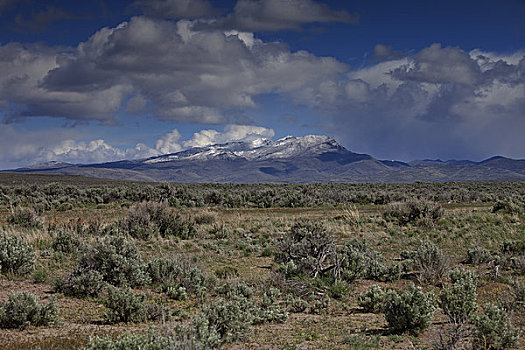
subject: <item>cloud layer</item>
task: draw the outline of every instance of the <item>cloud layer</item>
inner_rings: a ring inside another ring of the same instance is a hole
[[[146,15],[157,18],[180,19],[193,19],[212,18],[220,15],[221,11],[217,9],[207,0],[138,0],[133,5],[142,9],[142,10]]]
[[[184,140],[179,131],[175,129],[159,138],[156,142],[154,149],[142,143],[138,143],[134,147],[124,148],[114,146],[102,139],[83,141],[75,141],[78,136],[74,131],[66,129],[32,132],[21,132],[8,125],[0,125],[0,139],[4,140],[5,144],[0,150],[0,168],[14,168],[26,165],[56,161],[78,164],[98,163],[121,160],[141,159],[180,151],[184,149],[195,147],[203,147],[211,144],[224,143],[235,141],[251,141],[262,138],[272,138],[275,134],[274,130],[258,126],[242,125],[226,125],[222,131],[207,129],[194,133],[190,139]]]
[[[359,15],[350,13],[344,10],[340,11],[332,10],[325,4],[311,0],[238,0],[232,13],[224,17],[207,24],[211,28],[232,29],[251,32],[254,31],[266,31],[297,30],[301,29],[303,25],[316,22],[320,23],[337,22],[356,24],[359,22]]]
[[[345,143],[353,144],[356,149],[387,158],[401,158],[407,160],[424,157],[441,157],[445,158],[464,157],[478,159],[496,154],[523,157],[525,138],[518,136],[525,128],[525,56],[524,52],[507,55],[499,55],[478,50],[467,52],[458,47],[443,47],[439,44],[433,44],[412,56],[383,62],[347,74],[347,82],[341,82],[331,95],[324,98],[333,100],[331,117],[332,125],[325,125],[326,129]]]
[[[268,93],[275,93],[292,96],[306,88],[314,88],[326,79],[333,79],[347,69],[346,65],[332,58],[315,56],[305,51],[292,52],[282,43],[266,43],[255,38],[251,33],[212,31],[197,32],[192,30],[192,22],[186,21],[172,22],[141,17],[136,17],[113,28],[102,28],[87,41],[70,50],[8,44],[0,47],[0,89],[2,102],[13,106],[6,111],[6,121],[15,121],[27,116],[54,116],[77,120],[95,120],[107,124],[115,123],[115,115],[131,96],[129,112],[153,114],[157,119],[192,123],[221,124],[229,122],[223,111],[227,108],[252,108],[256,106],[255,96]]]
[[[129,115],[153,117],[161,121],[211,125],[250,124],[266,124],[283,116],[246,116],[246,112],[259,108],[266,95],[289,102],[292,110],[282,114],[294,115],[293,122],[300,126],[304,123],[297,107],[309,111],[308,123],[318,130],[333,136],[350,149],[380,157],[406,160],[433,157],[478,159],[496,154],[523,157],[525,121],[525,53],[520,51],[503,54],[478,50],[466,51],[458,47],[445,47],[437,43],[407,55],[385,44],[376,44],[372,59],[356,70],[334,57],[320,57],[306,51],[292,51],[285,43],[260,40],[257,31],[299,30],[309,23],[357,23],[357,15],[335,10],[320,2],[311,0],[238,0],[232,12],[221,17],[219,11],[207,0],[154,0],[135,2],[145,13],[113,27],[102,28],[75,47],[52,47],[42,44],[8,43],[0,46],[0,116],[5,123],[22,122],[28,118],[55,117],[74,122],[95,122],[104,125],[118,125]],[[155,145],[137,145],[127,149],[111,146],[111,140],[78,140],[79,136],[65,131],[53,130],[58,135],[53,142],[35,142],[36,134],[19,135],[26,145],[16,141],[16,128],[4,124],[0,130],[5,136],[1,146],[10,150],[9,140],[18,145],[18,150],[0,152],[1,159],[17,161],[30,159],[30,154],[37,161],[56,159],[78,162],[98,161],[143,157],[219,142],[256,136],[273,137],[273,130],[229,125],[221,132],[206,128],[185,141],[177,130],[159,137]],[[68,17],[57,9],[42,17],[44,23],[49,18]]]

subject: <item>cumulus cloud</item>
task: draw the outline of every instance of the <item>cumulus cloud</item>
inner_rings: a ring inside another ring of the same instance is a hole
[[[158,152],[140,143],[133,148],[121,150],[110,145],[101,139],[94,140],[87,142],[78,142],[70,139],[63,141],[51,148],[42,150],[36,159],[40,161],[58,161],[74,163],[97,163],[127,159],[131,159],[146,158],[152,156],[158,155]]]
[[[114,115],[118,110],[124,97],[131,91],[129,85],[123,84],[116,84],[104,86],[86,91],[65,90],[61,91],[50,91],[40,85],[51,70],[57,68],[57,58],[64,54],[63,49],[50,48],[40,45],[30,45],[24,46],[15,42],[0,46],[0,104],[7,106],[2,109],[5,121],[16,121],[24,117],[37,116],[45,116],[62,117],[75,120],[97,120],[109,124],[114,121]]]
[[[122,160],[142,159],[160,155],[174,153],[185,149],[235,141],[252,141],[263,138],[272,138],[275,134],[274,130],[258,126],[246,125],[227,125],[220,131],[209,129],[194,133],[190,139],[184,140],[178,130],[174,129],[158,138],[153,148],[139,142],[135,146],[117,147],[102,139],[79,141],[80,135],[70,129],[59,129],[35,132],[19,131],[8,125],[0,125],[0,169],[7,169],[53,161],[57,161],[78,164],[101,163]]]
[[[358,70],[352,71],[346,75],[346,80],[336,85],[336,98],[325,111],[331,117],[320,126],[354,150],[386,158],[400,158],[406,160],[432,157],[481,159],[498,153],[522,158],[525,140],[517,130],[525,131],[525,55],[521,52],[505,55],[475,50],[469,53],[457,47],[444,47],[435,43],[410,57],[380,62]],[[317,109],[322,105],[316,103]]]
[[[254,97],[268,93],[276,93],[293,97],[309,89],[317,89],[324,81],[334,79],[349,67],[333,58],[316,56],[304,51],[291,52],[285,44],[254,39],[253,34],[235,31],[195,31],[191,21],[174,22],[142,17],[136,17],[113,28],[103,28],[75,48],[58,49],[40,46],[25,46],[14,43],[0,46],[0,95],[3,102],[11,107],[4,109],[6,121],[16,121],[28,116],[48,116],[79,120],[95,120],[108,124],[115,123],[115,114],[123,108],[131,113],[147,112],[162,120],[171,120],[192,123],[223,124],[229,121],[223,110],[234,108],[253,108],[257,106]]]
[[[318,57],[306,51],[291,51],[284,43],[263,41],[246,29],[267,28],[266,17],[275,19],[273,28],[283,28],[284,17],[290,19],[288,28],[300,26],[305,23],[337,20],[334,11],[314,1],[288,2],[297,5],[288,11],[283,1],[240,1],[231,16],[221,19],[233,21],[236,11],[247,13],[251,24],[221,27],[217,29],[210,28],[210,19],[206,30],[197,29],[205,20],[177,22],[148,17],[135,17],[115,27],[101,29],[76,47],[52,47],[11,43],[0,46],[0,113],[6,122],[20,121],[27,117],[58,117],[76,121],[98,121],[105,124],[117,124],[116,113],[147,114],[160,120],[223,125],[230,123],[251,123],[244,111],[258,107],[258,97],[267,94],[276,95],[309,112],[310,123],[340,140],[352,150],[386,158],[468,157],[476,159],[496,154],[523,156],[517,150],[525,149],[525,138],[518,132],[525,130],[525,56],[523,52],[501,54],[478,50],[467,52],[458,47],[429,46],[410,56],[397,57],[394,49],[384,45],[375,47],[378,59],[359,69],[351,70],[349,66],[331,57]],[[176,151],[181,149],[248,137],[272,137],[273,131],[231,126],[221,131],[205,129],[189,140],[181,140],[174,131],[159,140],[155,147],[141,146],[122,149],[104,141],[91,144],[93,140],[63,144],[39,144],[30,140],[17,157],[21,158],[42,154],[41,158],[82,159],[105,159],[110,160]],[[313,7],[318,9],[316,17],[307,17]],[[63,137],[58,140],[79,140],[77,137]],[[39,153],[39,146],[48,153]]]
[[[167,154],[174,153],[179,151],[183,148],[179,143],[182,136],[178,130],[174,128],[174,130],[158,139],[155,146],[156,150],[162,154]]]
[[[340,11],[332,10],[325,4],[311,0],[238,0],[234,8],[233,12],[226,17],[215,21],[208,25],[213,28],[221,28],[234,29],[244,31],[269,31],[292,30],[299,30],[304,24],[317,22],[321,23],[334,22],[339,22],[355,24],[359,23],[359,15],[350,13],[344,10]]]
[[[213,144],[219,144],[234,141],[252,141],[256,139],[264,138],[271,139],[275,134],[274,130],[262,127],[245,125],[227,125],[222,133],[215,130],[203,130],[193,134],[193,138],[182,143],[187,148],[198,147],[202,147]]]
[[[471,58],[469,54],[458,47],[448,47],[442,48],[440,44],[434,44],[429,47],[422,50],[414,56],[411,64],[400,68],[393,72],[394,76],[400,80],[411,80],[420,82],[435,83],[457,83],[469,85],[473,85],[477,83],[481,73],[480,68],[476,62]]]
[[[211,18],[220,15],[221,11],[213,6],[209,1],[203,0],[138,0],[133,5],[142,9],[142,10],[146,15],[158,18],[162,18],[179,19],[184,18],[188,19]]]

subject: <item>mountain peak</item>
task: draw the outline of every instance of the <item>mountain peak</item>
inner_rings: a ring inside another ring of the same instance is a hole
[[[393,160],[378,160],[367,154],[360,154],[349,151],[330,137],[322,135],[308,135],[300,137],[287,136],[277,140],[271,140],[256,136],[252,136],[246,139],[188,149],[180,152],[139,160],[126,160],[107,163],[78,165],[52,162],[31,167],[11,170],[16,172],[69,174],[153,181],[252,183],[254,182],[385,182],[507,180],[525,179],[525,160],[516,160],[498,156],[479,162],[456,160],[427,159],[406,163]]]
[[[502,156],[496,155],[498,156],[494,156],[484,160],[479,163],[485,163],[493,161],[504,160],[510,159],[511,158],[507,158]]]
[[[257,160],[280,159],[294,158],[304,156],[314,156],[329,152],[336,153],[350,153],[345,148],[340,145],[333,139],[327,136],[319,135],[307,135],[302,137],[288,136],[274,141],[263,138],[258,138],[242,141],[235,141],[221,144],[217,144],[194,148],[171,154],[150,158],[144,161],[146,164],[153,163],[166,162],[185,159],[201,160],[222,159],[234,159]]]

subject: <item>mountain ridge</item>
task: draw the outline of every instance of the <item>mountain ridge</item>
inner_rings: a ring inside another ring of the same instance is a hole
[[[466,160],[434,160],[428,159],[405,162],[393,160],[379,160],[368,154],[355,153],[346,149],[332,138],[322,135],[309,135],[301,137],[289,136],[276,140],[261,138],[254,138],[244,141],[237,141],[192,148],[173,153],[136,160],[123,160],[111,162],[90,164],[73,164],[58,162],[52,162],[11,170],[11,172],[77,175],[147,181],[190,182],[220,182],[243,183],[268,182],[273,183],[354,182],[388,182],[505,180],[512,179],[525,180],[525,160],[516,160],[500,156],[496,156],[477,162]]]

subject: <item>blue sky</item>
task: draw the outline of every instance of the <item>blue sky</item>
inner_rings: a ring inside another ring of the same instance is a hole
[[[349,150],[370,154],[378,158],[406,160],[429,158],[482,160],[495,154],[525,159],[525,2],[518,0],[490,1],[358,1],[262,0],[217,1],[196,0],[64,1],[0,0],[0,168],[5,169],[53,160],[82,163],[146,157],[202,145],[254,137],[279,138],[288,135],[325,134],[333,137]]]

